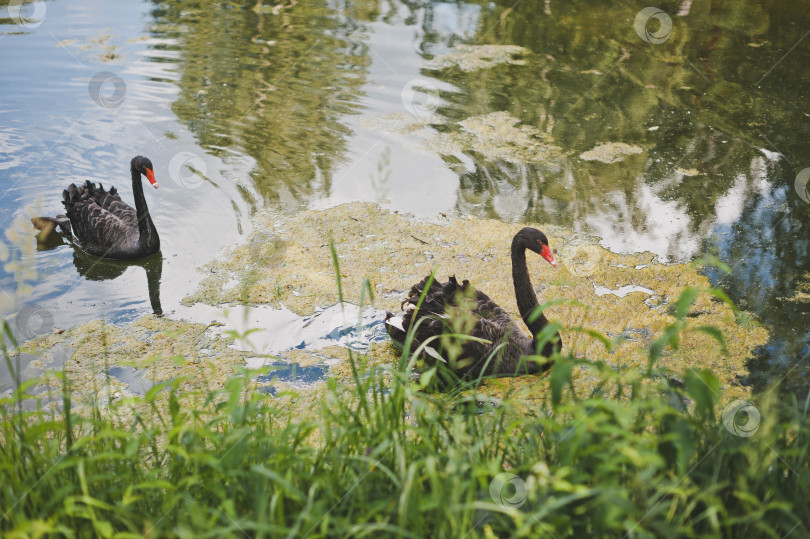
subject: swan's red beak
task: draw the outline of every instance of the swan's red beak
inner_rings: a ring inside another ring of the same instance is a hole
[[[146,174],[147,178],[152,185],[153,187],[157,189],[159,187],[157,182],[155,178],[153,170],[151,169],[146,168]]]
[[[541,256],[549,262],[552,266],[557,267],[557,264],[552,253],[548,245],[542,245],[541,252]]]

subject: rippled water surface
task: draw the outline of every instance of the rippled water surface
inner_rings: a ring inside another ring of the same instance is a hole
[[[3,314],[31,320],[17,328],[23,338],[52,327],[66,328],[95,317],[123,322],[160,308],[171,317],[194,314],[178,304],[201,279],[195,269],[249,233],[251,213],[268,208],[282,215],[354,200],[380,201],[391,208],[429,217],[441,213],[563,225],[598,237],[613,251],[651,251],[664,261],[689,261],[711,252],[731,266],[730,275],[711,274],[743,308],[754,311],[771,330],[772,340],[752,366],[754,383],[763,384],[775,373],[793,385],[807,387],[810,268],[810,169],[810,87],[810,13],[802,2],[664,2],[652,21],[636,17],[645,4],[622,2],[316,2],[279,3],[57,0],[27,3],[20,12],[0,5],[0,223],[12,255],[39,272],[21,288],[12,265],[0,270]],[[161,188],[145,194],[162,242],[161,256],[138,265],[100,264],[65,245],[30,253],[28,216],[61,212],[61,191],[68,183],[92,179],[117,187],[131,201],[127,163],[140,153],[152,159]],[[465,56],[467,63],[441,63],[461,45],[516,45],[509,62],[483,67],[474,64],[495,54]],[[515,138],[515,151],[489,151],[487,144],[508,131],[510,117],[542,144],[531,153]],[[633,150],[606,164],[602,144],[623,143]],[[443,145],[436,142],[477,137],[478,144]],[[485,117],[496,128],[486,131],[470,119]]]

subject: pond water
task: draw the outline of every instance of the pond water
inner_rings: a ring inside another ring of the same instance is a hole
[[[601,238],[602,245],[616,252],[650,251],[666,262],[683,262],[714,253],[732,269],[709,274],[743,308],[754,312],[771,331],[772,341],[757,353],[750,381],[759,389],[778,378],[790,389],[807,388],[810,380],[810,191],[810,13],[801,2],[661,2],[658,11],[642,11],[646,2],[376,2],[303,1],[275,4],[229,2],[58,0],[0,5],[0,221],[11,256],[38,270],[21,287],[14,264],[0,268],[1,306],[22,338],[100,318],[120,323],[160,309],[169,317],[203,316],[179,303],[202,279],[195,269],[247,236],[253,212],[268,208],[281,216],[361,199],[421,216],[470,215],[513,221],[552,223]],[[61,213],[61,192],[69,183],[93,179],[119,188],[125,200],[132,201],[127,169],[130,158],[143,153],[153,161],[160,188],[145,194],[162,242],[161,255],[137,265],[97,263],[64,244],[30,253],[28,216]]]

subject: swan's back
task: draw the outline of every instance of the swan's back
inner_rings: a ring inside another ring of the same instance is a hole
[[[510,375],[542,372],[543,368],[534,361],[520,361],[523,357],[534,354],[533,341],[522,332],[507,313],[484,293],[471,286],[466,279],[460,285],[454,275],[445,283],[432,280],[419,310],[415,310],[430,277],[427,277],[412,287],[403,305],[404,314],[399,321],[389,312],[386,325],[389,334],[396,343],[402,344],[411,325],[416,325],[412,351],[432,337],[443,336],[432,340],[427,344],[433,349],[428,351],[427,356],[448,358],[453,348],[459,350],[454,365],[449,365],[460,377],[501,374]],[[451,336],[459,333],[488,341],[482,342]]]
[[[88,180],[83,186],[72,184],[63,192],[63,203],[66,209],[66,215],[70,221],[72,233],[85,252],[96,256],[117,257],[136,248],[139,238],[139,233],[136,210],[122,201],[115,188],[105,190],[101,184],[97,186]]]

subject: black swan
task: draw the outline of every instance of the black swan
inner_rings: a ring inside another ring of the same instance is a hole
[[[134,260],[146,257],[158,252],[160,248],[159,236],[151,219],[143,191],[141,175],[145,175],[154,188],[158,188],[151,161],[144,156],[135,156],[131,162],[132,189],[135,201],[135,209],[123,202],[113,186],[106,192],[100,182],[98,186],[88,180],[83,186],[70,185],[63,193],[63,203],[66,209],[66,215],[59,215],[55,218],[37,217],[31,220],[39,232],[38,239],[43,242],[57,226],[67,237],[75,240],[84,252],[99,257],[120,260]]]
[[[551,362],[541,363],[524,358],[537,355],[537,337],[549,321],[541,312],[533,314],[538,304],[527,269],[525,253],[526,249],[536,252],[556,268],[556,263],[545,235],[535,228],[525,227],[514,236],[511,247],[512,271],[516,298],[520,314],[532,334],[532,339],[523,334],[506,312],[481,291],[475,290],[466,279],[460,285],[453,275],[447,283],[432,281],[418,310],[417,305],[431,276],[426,277],[411,288],[407,299],[403,301],[403,312],[400,317],[388,312],[386,316],[386,329],[393,341],[401,347],[412,324],[417,327],[411,348],[412,352],[432,337],[425,350],[428,356],[445,361],[447,344],[455,340],[448,335],[461,331],[486,342],[455,338],[457,357],[449,367],[461,378],[476,377],[482,375],[516,375],[543,372],[551,366]],[[556,331],[540,352],[542,356],[549,357],[563,345]]]

